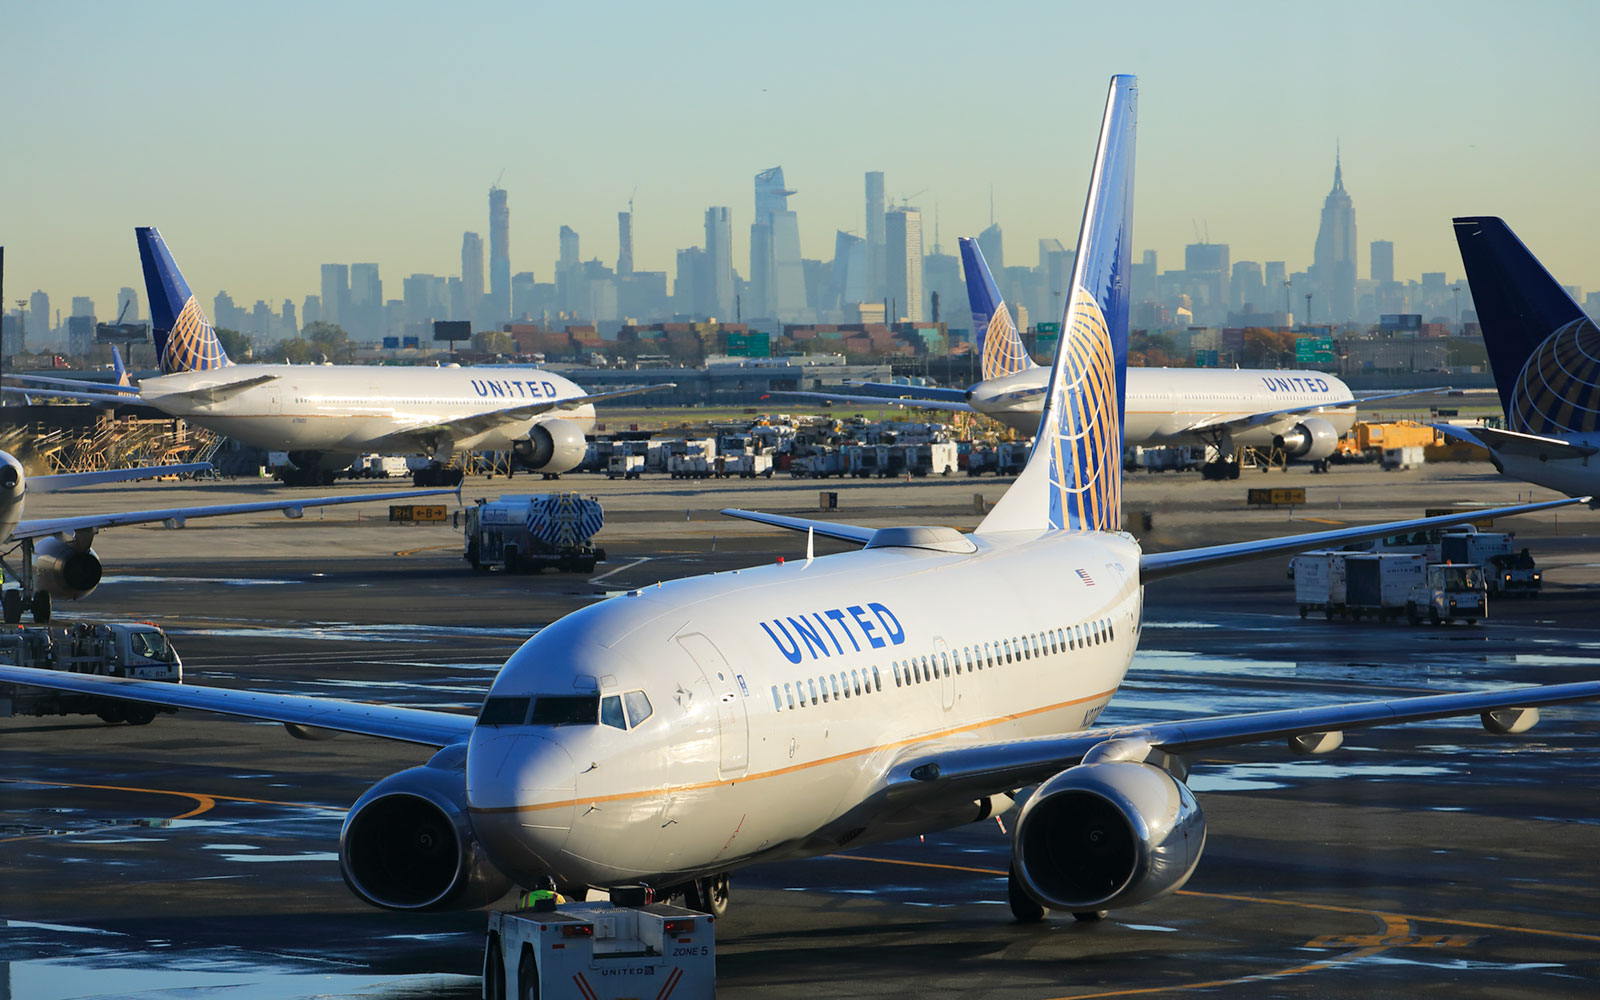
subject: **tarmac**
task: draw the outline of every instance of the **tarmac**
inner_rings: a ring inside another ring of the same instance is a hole
[[[1600,838],[1592,791],[1600,781],[1600,707],[1546,709],[1541,725],[1522,737],[1491,737],[1472,719],[1349,733],[1341,751],[1297,759],[1275,744],[1205,754],[1190,780],[1209,820],[1206,853],[1183,891],[1090,925],[1059,918],[1019,927],[1004,902],[1008,840],[995,820],[926,837],[733,874],[733,909],[717,926],[719,989],[724,997],[1084,998],[1201,992],[1247,997],[1404,995],[1590,997],[1600,976],[1600,890],[1591,876]],[[477,997],[483,913],[395,914],[368,908],[345,889],[335,858],[344,809],[376,780],[426,759],[426,749],[355,737],[297,742],[279,726],[185,712],[140,728],[81,717],[0,719],[0,1000],[94,997]],[[876,481],[614,481],[577,475],[467,483],[465,498],[572,488],[604,501],[607,560],[591,575],[475,575],[461,558],[460,533],[447,525],[391,525],[383,508],[189,522],[187,528],[119,527],[97,540],[108,576],[93,596],[57,615],[160,622],[184,656],[186,682],[473,711],[503,660],[535,629],[612,591],[804,553],[804,537],[718,516],[720,507],[739,506],[867,524],[977,524],[976,494],[992,503],[1006,484],[991,478]],[[1102,722],[1117,723],[1600,677],[1600,514],[1581,507],[1502,522],[1538,559],[1548,588],[1538,600],[1494,600],[1489,621],[1477,627],[1301,621],[1281,557],[1150,585],[1140,655]],[[1347,466],[1319,476],[1300,468],[1212,484],[1190,475],[1130,474],[1123,493],[1134,529],[1153,550],[1421,515],[1425,507],[1555,496],[1496,476],[1486,465],[1439,465],[1408,473]],[[112,487],[37,498],[30,516],[252,499],[277,492],[261,483]],[[1252,486],[1305,486],[1308,503],[1295,509],[1246,506]],[[819,513],[819,492],[837,492],[838,510]],[[847,547],[818,538],[819,553]]]

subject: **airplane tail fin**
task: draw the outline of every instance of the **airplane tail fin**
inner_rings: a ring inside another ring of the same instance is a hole
[[[152,317],[152,333],[157,352],[159,369],[162,374],[220,368],[231,363],[206,316],[178,268],[157,229],[153,227],[137,227],[136,234]]]
[[[130,386],[131,382],[118,347],[113,344],[111,350],[113,364],[114,384],[121,386]]]
[[[1020,530],[1114,531],[1120,529],[1122,426],[1128,339],[1128,300],[1137,98],[1137,79],[1130,75],[1117,75],[1111,81],[1074,264],[1072,294],[1066,308],[1037,439],[1024,471],[976,530],[980,533]]]
[[[973,329],[978,338],[977,346],[981,361],[981,377],[986,381],[1036,367],[1029,355],[995,281],[975,240],[961,236],[959,243],[973,320]]]
[[[1454,227],[1496,384],[1509,429],[1532,434],[1592,433],[1600,423],[1600,330],[1501,219],[1493,217],[1454,218]]]

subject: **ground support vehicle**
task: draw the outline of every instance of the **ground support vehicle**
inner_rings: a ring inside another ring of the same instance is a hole
[[[1424,581],[1428,563],[1424,556],[1410,553],[1372,553],[1333,551],[1316,551],[1295,556],[1291,563],[1299,612],[1302,619],[1318,609],[1328,618],[1392,620],[1406,614],[1413,589]]]
[[[1527,549],[1523,548],[1518,554],[1504,553],[1491,556],[1484,565],[1489,594],[1536,597],[1542,589],[1542,574],[1537,568]]]
[[[480,573],[498,565],[507,573],[536,572],[548,567],[563,571],[592,572],[596,564],[605,560],[604,550],[594,546],[592,540],[604,524],[603,510],[597,500],[570,493],[534,495],[509,495],[492,502],[480,501],[466,513],[464,559]]]
[[[722,477],[754,478],[758,476],[771,477],[773,473],[773,459],[770,453],[747,453],[722,456]]]
[[[624,478],[629,480],[639,478],[645,470],[646,459],[645,455],[613,452],[608,462],[607,475],[608,479]]]
[[[182,683],[182,661],[161,628],[149,623],[101,623],[79,622],[62,625],[20,627],[0,629],[0,663],[49,670]],[[16,685],[0,684],[0,718],[13,716],[96,715],[108,723],[148,724],[159,713],[172,713],[173,709]]]
[[[596,902],[490,913],[485,945],[483,997],[487,1000],[505,1000],[509,997],[580,997],[596,1000],[648,997],[696,1000],[715,996],[714,916],[666,904],[623,906]]]
[[[1407,619],[1415,625],[1425,619],[1435,624],[1458,620],[1473,624],[1489,616],[1485,574],[1482,566],[1436,563],[1428,565],[1424,582],[1413,588],[1407,604]]]

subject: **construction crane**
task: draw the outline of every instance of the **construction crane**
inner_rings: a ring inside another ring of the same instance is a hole
[[[927,192],[928,189],[923,189],[908,196],[903,196],[898,199],[902,202],[902,209],[908,209],[910,200],[919,196]]]

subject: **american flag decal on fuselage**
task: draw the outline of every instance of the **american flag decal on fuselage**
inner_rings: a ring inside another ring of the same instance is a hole
[[[1102,311],[1094,297],[1080,287],[1076,290],[1060,350],[1063,369],[1051,407],[1056,421],[1042,430],[1050,460],[1050,527],[1063,530],[1114,531],[1120,527],[1120,462],[1121,434],[1114,350]]]

